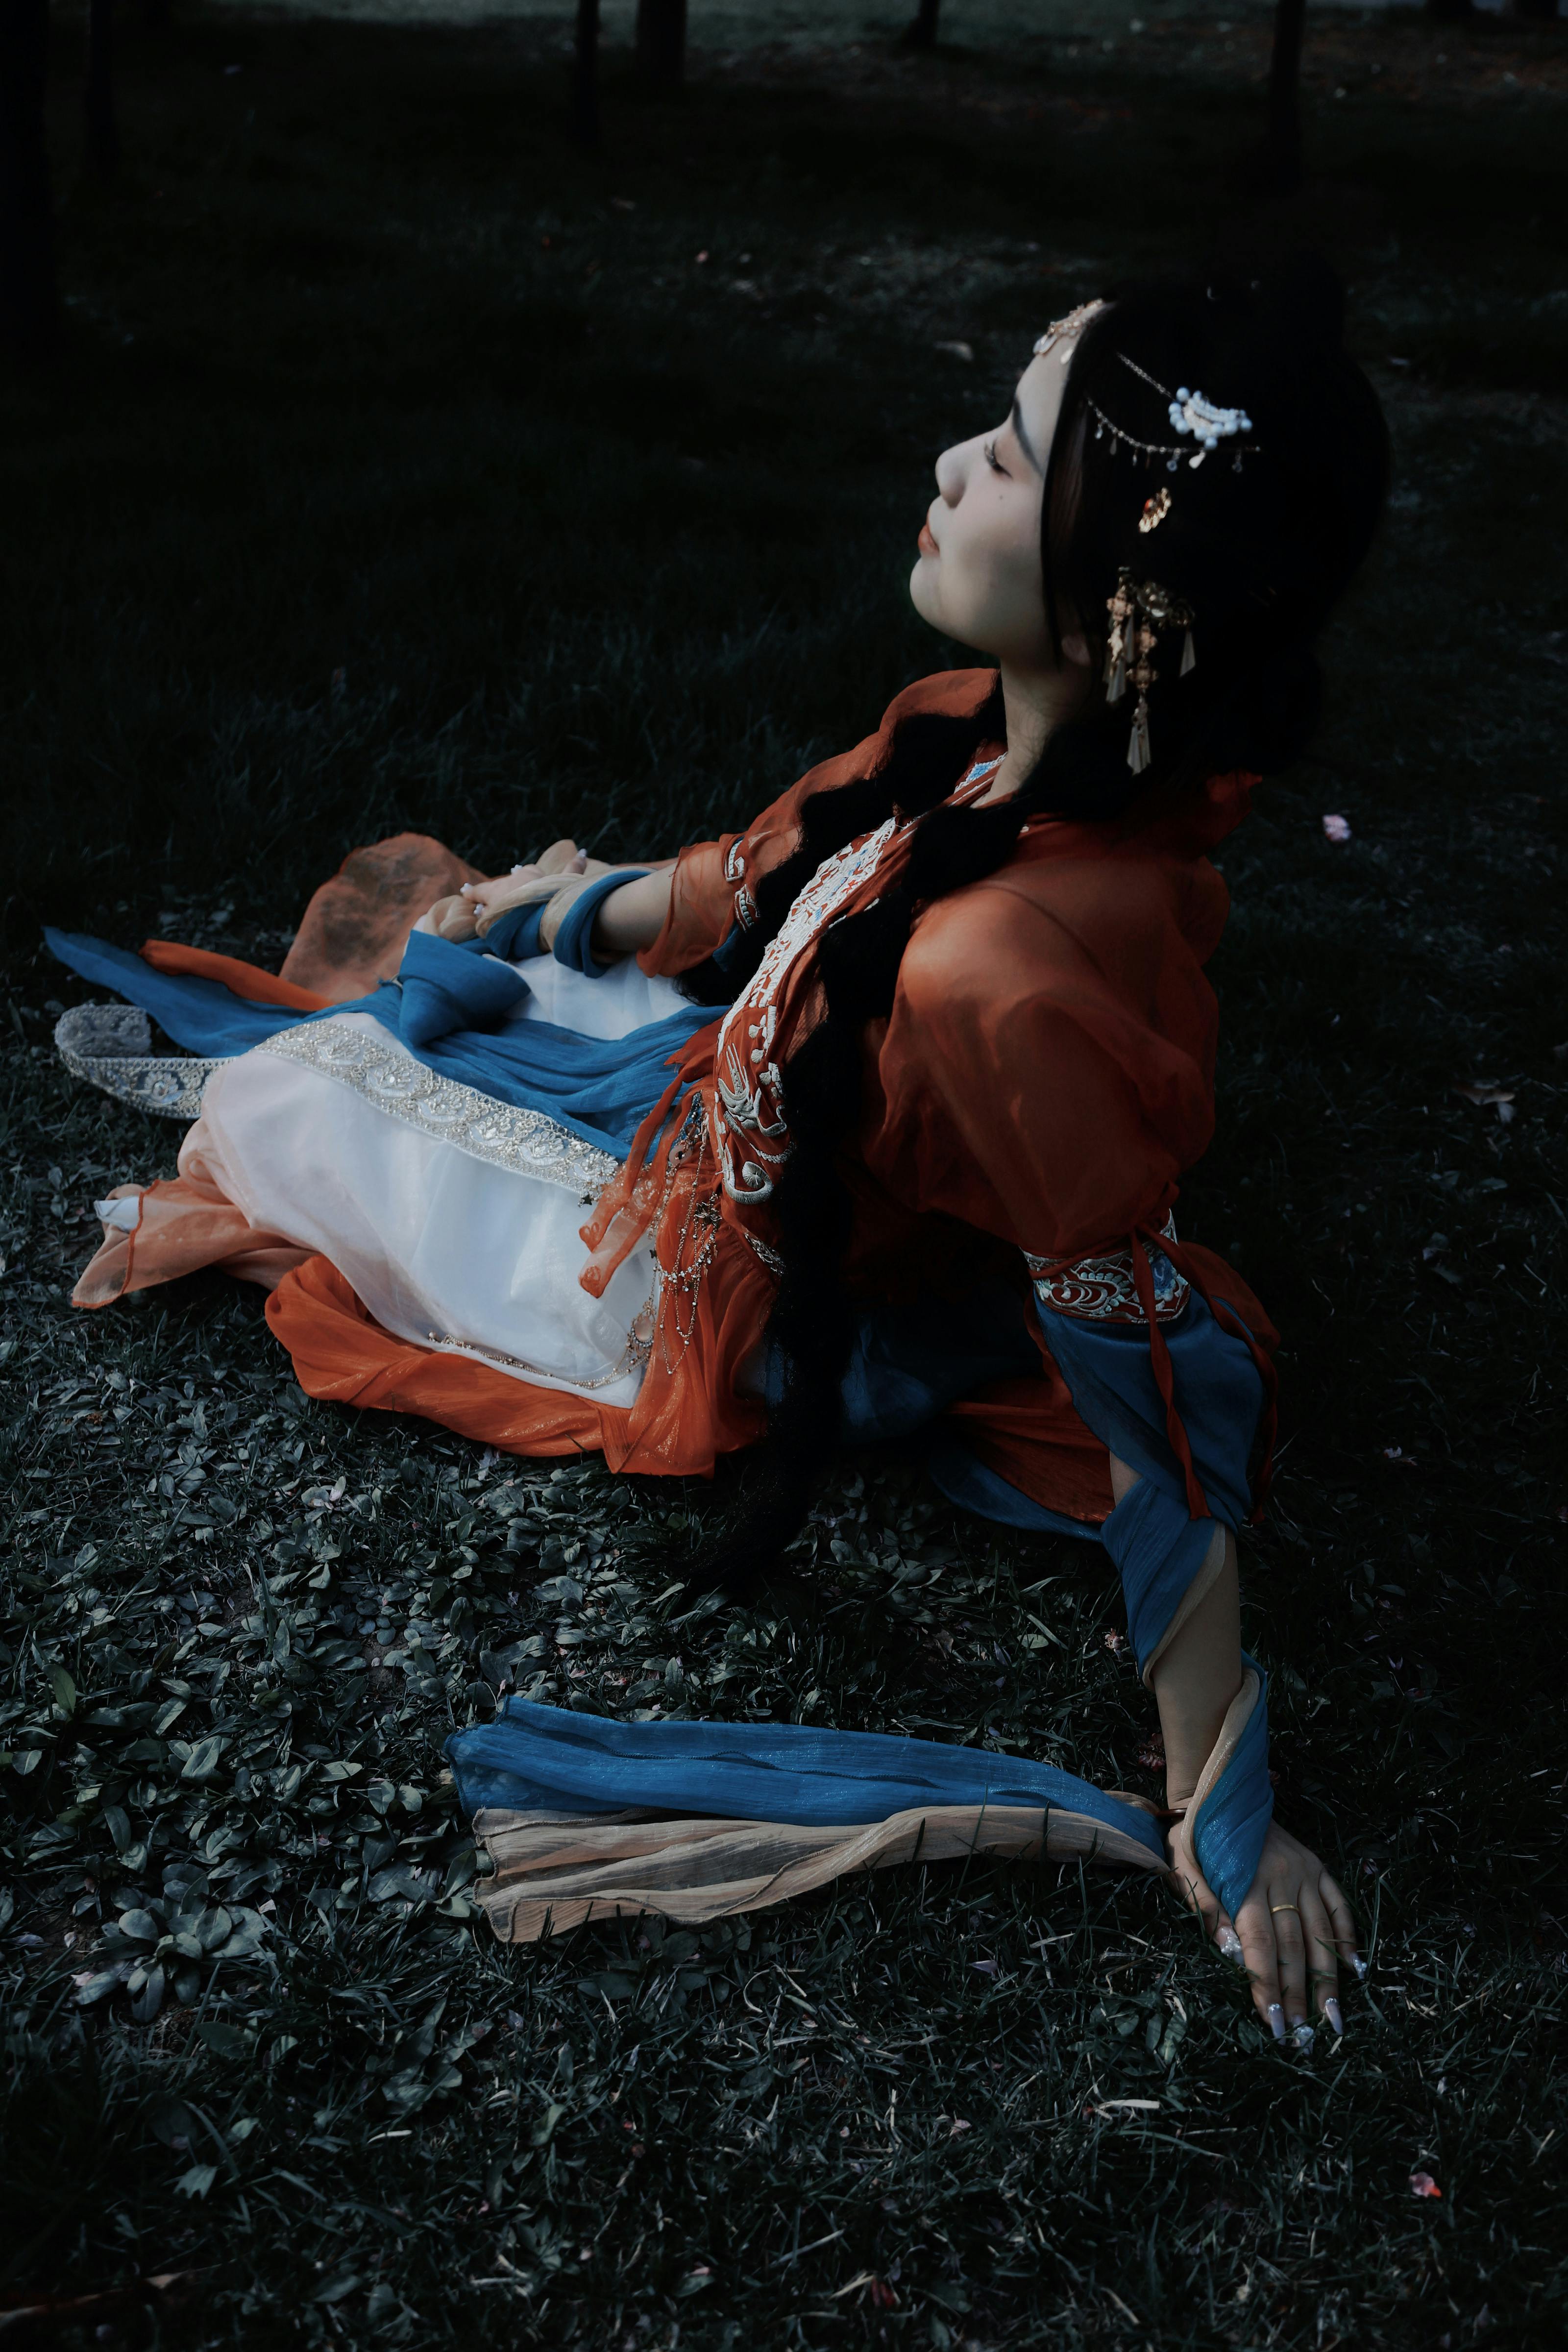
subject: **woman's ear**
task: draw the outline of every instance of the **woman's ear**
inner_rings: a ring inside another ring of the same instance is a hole
[[[1087,638],[1081,631],[1071,631],[1064,635],[1061,643],[1063,656],[1069,665],[1082,668],[1089,668],[1091,665],[1092,657]]]

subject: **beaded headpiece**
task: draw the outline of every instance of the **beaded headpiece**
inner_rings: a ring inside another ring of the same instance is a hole
[[[1105,680],[1108,704],[1117,703],[1131,685],[1137,697],[1129,740],[1128,765],[1137,775],[1152,761],[1147,694],[1159,677],[1152,659],[1161,633],[1179,626],[1184,633],[1179,676],[1194,669],[1194,608],[1153,580],[1138,581],[1126,565],[1120,567],[1117,588],[1107,601],[1109,621]],[[1096,420],[1095,440],[1109,438],[1113,459],[1125,448],[1148,466],[1160,457],[1173,474],[1185,457],[1189,470],[1197,470],[1222,442],[1234,442],[1233,468],[1240,472],[1245,454],[1256,454],[1261,445],[1241,437],[1252,434],[1252,421],[1244,409],[1221,406],[1193,387],[1163,385],[1123,352],[1115,353],[1120,362],[1163,399],[1176,442],[1163,445],[1132,436],[1089,396],[1085,403]],[[1051,326],[1033,345],[1036,357],[1060,346],[1060,365],[1068,365],[1079,334],[1108,304],[1098,299],[1080,305]],[[1173,507],[1171,489],[1163,488],[1144,502],[1138,528],[1145,535],[1158,529]]]
[[[1181,439],[1173,445],[1145,441],[1131,434],[1089,397],[1086,404],[1096,419],[1095,440],[1110,436],[1113,458],[1125,447],[1149,463],[1158,456],[1166,459],[1167,471],[1176,472],[1184,456],[1190,469],[1197,470],[1224,440],[1237,440],[1232,467],[1240,472],[1244,454],[1256,454],[1260,445],[1238,438],[1252,432],[1252,420],[1243,409],[1223,407],[1184,385],[1173,392],[1121,352],[1117,359],[1167,403],[1167,414],[1173,431],[1194,445],[1189,449]]]

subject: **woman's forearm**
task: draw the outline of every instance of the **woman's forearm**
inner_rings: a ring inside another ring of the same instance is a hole
[[[667,921],[675,869],[672,863],[614,891],[602,902],[595,920],[592,941],[595,953],[603,960],[633,954],[653,944]]]
[[[1198,1578],[1212,1580],[1154,1665],[1152,1682],[1161,1720],[1165,1756],[1167,1804],[1176,1808],[1186,1804],[1217,1741],[1226,1715],[1242,1685],[1238,1585],[1236,1538],[1228,1528],[1215,1522],[1214,1540]],[[1137,1475],[1112,1456],[1110,1483],[1118,1503],[1137,1483]]]

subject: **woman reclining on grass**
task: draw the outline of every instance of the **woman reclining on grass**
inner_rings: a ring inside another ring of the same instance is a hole
[[[613,1467],[688,1475],[756,1443],[742,1526],[696,1580],[741,1592],[800,1529],[822,1465],[844,1438],[922,1433],[922,1457],[952,1499],[1004,1524],[1101,1535],[1122,1573],[1135,1651],[1164,1728],[1170,1867],[1223,1948],[1245,1957],[1259,2011],[1280,2039],[1320,2008],[1338,2032],[1338,1960],[1355,1958],[1350,1910],[1320,1861],[1272,1819],[1262,1672],[1241,1651],[1235,1530],[1267,1491],[1274,1339],[1258,1301],[1221,1259],[1175,1235],[1177,1183],[1211,1136],[1216,1005],[1204,973],[1228,903],[1207,853],[1242,820],[1260,774],[1296,755],[1316,708],[1313,638],[1366,550],[1384,491],[1386,442],[1373,395],[1342,348],[1338,289],[1305,265],[1266,281],[1139,289],[1081,308],[1042,336],[999,430],[943,453],[910,586],[921,616],[997,667],[928,677],[898,697],[873,737],[809,773],[742,831],[645,869],[599,867],[563,842],[535,865],[447,891],[406,929],[444,852],[395,880],[374,921],[342,946],[348,874],[319,895],[280,979],[164,947],[157,970],[81,940],[55,944],[216,1061],[174,1183],[124,1189],[78,1296],[87,1305],[210,1262],[269,1284],[268,1318],[310,1394],[422,1413],[520,1454],[604,1453]],[[1148,1812],[1058,1774],[972,1751],[783,1727],[602,1724],[517,1702],[452,1749],[464,1801],[590,1813],[630,1806],[841,1826],[967,1795],[988,1819],[1045,1802],[1132,1858],[1167,1860]]]

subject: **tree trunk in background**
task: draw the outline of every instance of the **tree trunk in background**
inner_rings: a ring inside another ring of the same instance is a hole
[[[46,355],[58,340],[59,318],[55,273],[53,227],[44,120],[44,102],[48,17],[47,0],[0,0],[0,341],[13,353],[30,358]]]
[[[99,177],[111,177],[119,163],[119,143],[113,100],[112,56],[113,34],[112,0],[89,0],[86,82],[84,92],[85,156],[87,171]]]
[[[599,136],[599,120],[597,81],[597,48],[599,27],[599,0],[577,0],[573,96],[573,133],[577,142],[584,147],[596,146]]]
[[[1272,194],[1289,194],[1299,187],[1302,174],[1302,145],[1300,97],[1300,73],[1306,0],[1277,0],[1275,25],[1268,88],[1267,141],[1264,160],[1266,181]]]
[[[674,88],[683,82],[687,26],[687,0],[638,0],[636,26],[636,55],[639,73],[657,87]]]
[[[901,46],[908,48],[928,50],[934,47],[937,38],[940,0],[920,0],[917,16],[901,37]]]

